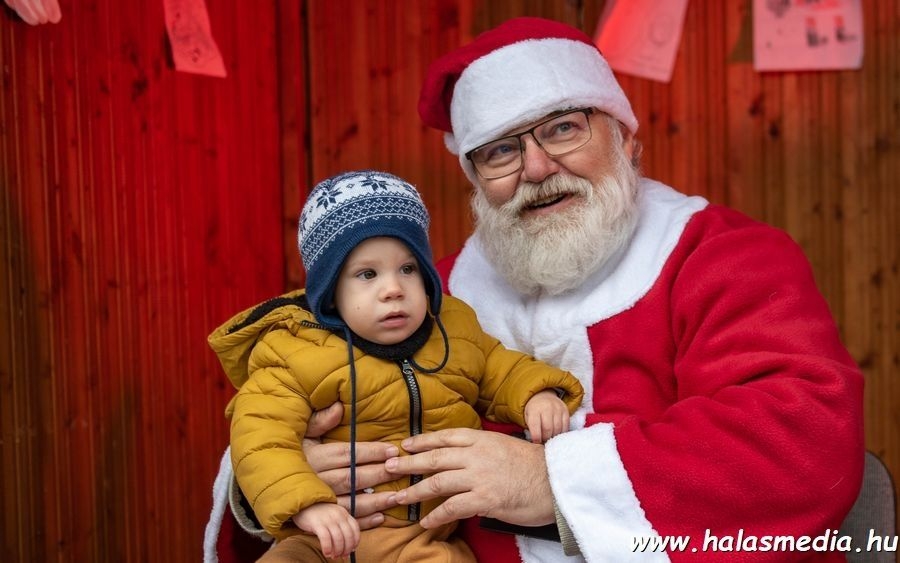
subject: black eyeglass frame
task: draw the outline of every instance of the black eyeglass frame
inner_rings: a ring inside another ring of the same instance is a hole
[[[520,171],[524,165],[524,154],[525,146],[522,138],[526,135],[531,135],[537,145],[548,155],[552,157],[563,156],[578,150],[587,144],[592,139],[592,130],[589,117],[595,113],[595,108],[577,108],[553,115],[522,132],[497,138],[482,144],[465,153],[465,158],[471,162],[477,174],[486,180],[493,180],[508,176]],[[584,143],[561,153],[551,153],[545,148],[534,134],[537,129],[550,122],[573,113],[584,113],[588,129],[588,136]],[[480,170],[477,163],[473,160],[472,155],[479,150],[489,145],[508,139],[516,139],[519,147],[519,166],[514,170],[499,176],[486,177]]]

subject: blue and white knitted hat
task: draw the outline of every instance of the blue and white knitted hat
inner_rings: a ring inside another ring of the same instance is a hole
[[[298,237],[301,258],[307,273],[306,294],[313,313],[320,323],[331,328],[343,328],[345,324],[332,305],[337,277],[346,258],[357,245],[369,238],[381,236],[395,237],[406,244],[419,262],[432,313],[438,315],[441,303],[441,281],[434,266],[428,237],[429,215],[420,195],[412,185],[389,173],[370,170],[343,173],[323,181],[313,188],[300,215]]]

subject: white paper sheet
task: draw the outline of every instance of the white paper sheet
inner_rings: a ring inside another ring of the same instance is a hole
[[[759,71],[858,69],[862,65],[863,49],[863,23],[860,0],[753,0],[754,49],[754,68]]]
[[[220,77],[226,77],[226,72],[223,59],[213,38],[208,14],[204,0],[163,0],[166,24],[176,70],[184,72]]]
[[[681,35],[688,0],[607,0],[604,11],[600,18],[595,36],[595,42],[612,68],[617,71],[662,82],[670,82]]]

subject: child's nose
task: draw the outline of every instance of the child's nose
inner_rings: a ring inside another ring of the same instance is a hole
[[[382,298],[386,300],[395,299],[403,295],[403,287],[396,276],[384,276],[384,283],[382,287]]]

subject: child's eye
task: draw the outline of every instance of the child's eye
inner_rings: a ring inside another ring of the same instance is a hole
[[[376,277],[375,270],[364,270],[356,274],[355,278],[356,277],[362,280],[370,280]]]
[[[406,264],[401,267],[400,272],[407,275],[413,273],[417,271],[417,267],[415,264],[409,263],[411,264]]]

